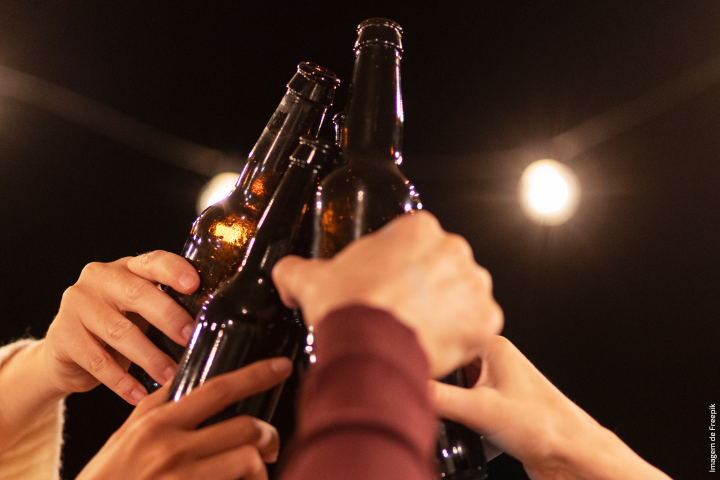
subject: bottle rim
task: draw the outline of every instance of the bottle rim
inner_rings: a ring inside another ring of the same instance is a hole
[[[332,85],[337,86],[340,82],[336,74],[327,68],[312,62],[300,62],[297,68],[297,72],[310,80],[320,83],[325,83],[332,86]]]
[[[328,69],[312,62],[301,62],[297,67],[297,71],[288,84],[287,88],[293,91],[300,97],[325,106],[331,105],[334,97],[335,91],[340,81],[334,73]]]
[[[402,54],[403,50],[401,39],[403,31],[401,26],[396,22],[390,19],[384,18],[370,18],[360,23],[357,28],[358,38],[355,44],[354,48],[356,55],[361,48],[372,45],[383,45],[395,49]]]

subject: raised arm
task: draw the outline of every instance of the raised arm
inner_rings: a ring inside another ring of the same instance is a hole
[[[481,354],[473,366],[481,369],[478,381],[472,389],[463,389],[434,382],[432,400],[439,415],[464,424],[481,433],[492,443],[522,462],[529,476],[534,480],[669,480],[669,477],[642,459],[613,433],[602,426],[589,415],[565,396],[541,374],[521,352],[504,337],[497,336],[489,339],[481,350]]]

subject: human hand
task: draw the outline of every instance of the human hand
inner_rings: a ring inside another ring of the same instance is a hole
[[[439,416],[461,423],[482,434],[487,441],[521,461],[530,477],[535,480],[581,479],[585,480],[646,478],[670,480],[667,476],[644,461],[617,437],[570,400],[548,381],[516,347],[504,337],[496,336],[487,339],[480,356],[470,367],[480,369],[479,378],[473,387],[467,389],[431,381],[431,399]]]
[[[83,269],[76,284],[68,288],[64,293],[58,314],[50,326],[43,344],[43,363],[49,383],[60,393],[85,392],[102,382],[128,402],[135,405],[148,394],[145,388],[126,371],[132,361],[136,363],[161,384],[173,377],[177,367],[174,361],[153,345],[143,332],[149,321],[178,343],[185,346],[192,331],[194,321],[186,311],[156,286],[163,283],[182,293],[191,293],[199,286],[199,278],[194,268],[182,257],[165,251],[154,251],[135,257],[128,257],[109,263],[90,263]]]
[[[215,480],[268,480],[267,472],[263,462],[272,463],[277,459],[279,444],[278,432],[270,425],[251,416],[239,416],[199,429],[195,428],[209,417],[236,402],[272,387],[287,378],[291,374],[292,364],[287,358],[275,358],[257,362],[241,369],[212,378],[176,402],[167,402],[169,386],[165,386],[141,401],[119,430],[114,433],[98,453],[86,466],[76,480],[171,480],[182,478],[187,480],[211,478]]]
[[[284,303],[292,308],[302,307],[303,316],[308,326],[315,326],[330,312],[344,306],[358,304],[384,309],[415,331],[430,363],[432,376],[438,377],[471,360],[476,355],[478,346],[487,336],[498,333],[502,326],[502,312],[492,296],[491,277],[487,271],[475,263],[470,247],[462,237],[445,232],[432,214],[422,211],[409,215],[403,215],[376,232],[365,236],[349,245],[331,259],[307,259],[291,256],[281,259],[273,270],[273,280]]]

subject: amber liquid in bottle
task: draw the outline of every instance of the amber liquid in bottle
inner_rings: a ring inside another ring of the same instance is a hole
[[[317,180],[323,169],[331,166],[337,149],[321,140],[303,138],[290,159],[290,165],[264,213],[248,246],[246,254],[236,274],[209,297],[201,308],[192,337],[171,387],[170,399],[177,400],[210,378],[245,366],[255,361],[283,355],[294,361],[305,345],[307,331],[296,313],[282,304],[271,278],[271,271],[276,261],[290,252],[292,245],[317,186]],[[282,385],[248,398],[214,416],[206,423],[212,423],[235,415],[248,414],[270,422],[282,389]]]
[[[315,64],[304,62],[298,65],[297,71],[288,84],[286,93],[250,154],[246,165],[234,189],[225,200],[206,209],[194,222],[190,235],[181,253],[196,269],[200,278],[200,286],[195,292],[185,295],[167,286],[164,290],[195,318],[209,295],[236,272],[245,254],[249,240],[254,236],[257,225],[287,166],[289,155],[298,144],[300,135],[315,137],[318,132],[339,81],[332,72]],[[185,347],[178,345],[158,329],[151,325],[146,333],[153,343],[177,362],[183,354]],[[151,392],[159,388],[159,384],[140,368],[133,364],[130,371]]]
[[[344,165],[325,177],[317,194],[312,255],[324,258],[332,256],[354,240],[381,227],[399,215],[422,208],[417,192],[400,171],[403,124],[403,115],[399,67],[402,52],[400,27],[395,22],[385,19],[370,19],[360,24],[355,49],[356,57],[349,101],[339,137],[342,143]],[[480,436],[463,426],[443,419],[439,424],[437,451],[439,474],[444,480],[480,480],[486,478],[486,462]],[[442,380],[462,387],[462,371],[457,371]]]

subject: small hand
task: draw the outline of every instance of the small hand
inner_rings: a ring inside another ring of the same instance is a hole
[[[664,474],[645,462],[611,432],[603,427],[588,414],[571,401],[544,377],[521,352],[504,337],[496,336],[488,339],[481,349],[481,355],[471,367],[480,368],[480,375],[475,385],[468,389],[431,381],[431,397],[438,415],[463,424],[484,435],[485,439],[522,462],[531,479],[538,480],[574,479],[628,479],[641,478],[670,480]]]
[[[195,429],[207,418],[238,401],[272,387],[287,378],[291,374],[292,364],[287,358],[276,358],[257,362],[239,370],[212,378],[176,402],[167,402],[169,386],[165,386],[140,402],[128,419],[81,472],[76,480],[172,480],[180,478],[189,480],[211,478],[215,480],[268,480],[264,462],[273,463],[277,458],[279,447],[279,437],[274,427],[253,417],[239,416],[203,428]]]
[[[136,404],[148,394],[144,387],[125,371],[131,362],[136,363],[162,385],[174,375],[177,367],[171,358],[164,354],[147,339],[143,332],[149,322],[155,325],[177,343],[186,344],[193,327],[193,320],[184,309],[158,288],[158,284],[165,284],[182,293],[190,293],[198,287],[199,279],[196,270],[181,256],[162,251],[155,251],[135,257],[128,257],[109,263],[91,263],[84,268],[76,284],[65,290],[58,314],[50,326],[43,344],[44,364],[52,384],[59,392],[70,393],[90,390],[101,382],[130,403]]]

